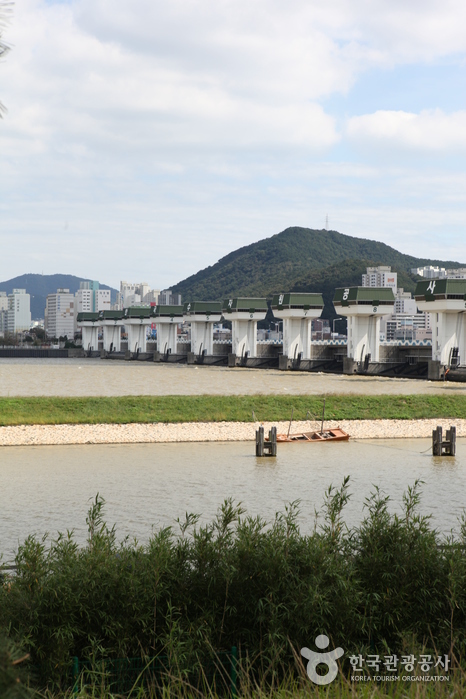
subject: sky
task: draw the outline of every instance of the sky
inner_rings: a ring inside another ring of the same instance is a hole
[[[16,0],[2,38],[12,47],[0,64],[0,100],[8,110],[0,121],[0,281],[25,273],[69,273],[118,287],[120,280],[148,282],[153,288],[167,288],[240,247],[271,236],[290,226],[327,227],[345,234],[382,241],[409,255],[466,262],[466,3],[462,0],[125,0]]]

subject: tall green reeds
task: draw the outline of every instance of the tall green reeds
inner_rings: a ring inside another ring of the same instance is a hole
[[[221,652],[236,646],[251,687],[278,687],[286,678],[303,676],[300,648],[312,645],[318,634],[327,634],[333,647],[342,646],[346,653],[410,653],[423,647],[439,654],[449,654],[455,664],[465,655],[466,601],[466,526],[464,520],[456,538],[443,539],[431,526],[428,518],[418,515],[419,483],[406,491],[403,515],[391,514],[388,499],[376,490],[366,503],[363,520],[358,528],[347,529],[343,515],[350,492],[347,478],[339,489],[329,488],[324,501],[321,523],[310,536],[301,533],[297,523],[300,503],[292,503],[271,522],[247,515],[240,505],[226,499],[213,522],[200,526],[197,516],[189,514],[175,526],[158,530],[146,545],[126,539],[119,543],[114,528],[108,528],[103,517],[103,500],[97,496],[88,515],[88,544],[79,548],[70,532],[52,541],[30,537],[18,549],[16,576],[5,578],[0,589],[0,627],[30,653],[39,686],[66,687],[70,684],[72,657],[101,661],[106,658],[163,658],[172,675],[187,681],[217,659]]]

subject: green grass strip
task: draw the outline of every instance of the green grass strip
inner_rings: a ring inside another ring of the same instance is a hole
[[[284,396],[266,395],[232,396],[185,396],[133,396],[111,397],[32,397],[0,398],[0,425],[114,423],[187,422],[252,421],[252,410],[260,421],[289,420],[293,408],[295,420],[304,420],[308,411],[319,420],[322,413],[323,396]],[[381,419],[466,418],[466,395],[445,396],[441,395],[367,396],[346,394],[326,396],[326,419]]]

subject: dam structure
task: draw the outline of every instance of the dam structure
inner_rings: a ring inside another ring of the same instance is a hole
[[[228,366],[264,366],[269,362],[263,357],[258,357],[257,330],[257,322],[265,319],[268,309],[266,298],[235,297],[224,301],[222,309],[224,318],[231,323],[232,328],[231,337],[231,352],[228,357]]]
[[[370,364],[378,364],[380,360],[380,320],[382,316],[394,313],[395,299],[392,288],[386,287],[347,287],[336,289],[333,302],[337,315],[347,316],[347,356],[343,364],[343,372],[348,374],[355,373],[362,364],[367,370]]]
[[[348,319],[348,339],[312,340],[311,321],[321,316],[325,304],[320,293],[284,293],[274,295],[270,303],[264,298],[236,297],[220,302],[193,301],[180,305],[133,307],[122,310],[78,314],[78,327],[82,333],[82,351],[84,355],[116,359],[250,367],[278,368],[284,371],[321,371],[334,373],[378,375],[466,381],[466,280],[447,279],[418,282],[415,298],[419,311],[429,311],[433,330],[433,344],[428,340],[401,340],[388,342],[380,340],[380,318],[393,313],[395,300],[392,289],[387,287],[347,287],[335,290],[334,305],[336,313]],[[283,322],[283,341],[258,340],[257,325],[266,318]],[[224,324],[221,335],[216,326]],[[231,338],[227,335],[231,324]]]
[[[418,309],[430,313],[432,329],[432,350],[428,376],[432,380],[441,380],[445,378],[446,372],[450,374],[449,378],[456,380],[466,380],[466,279],[442,279],[424,280],[417,283],[415,294],[415,299]]]
[[[280,370],[295,369],[307,370],[317,367],[312,365],[312,341],[311,328],[312,320],[321,316],[324,306],[322,294],[316,293],[284,293],[273,296],[271,307],[274,317],[283,321],[283,352],[279,359],[279,366]],[[320,367],[323,362],[319,362]]]
[[[190,324],[191,332],[191,337],[190,350],[187,355],[187,362],[190,364],[207,364],[224,363],[225,357],[215,355],[214,341],[213,337],[214,331],[214,324],[220,323],[222,316],[222,306],[221,302],[207,302],[195,301],[186,303],[183,305],[183,321]]]

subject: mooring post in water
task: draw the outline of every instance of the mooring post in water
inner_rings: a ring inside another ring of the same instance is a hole
[[[260,426],[258,430],[256,430],[256,456],[261,457],[264,455],[264,427]]]
[[[433,456],[441,456],[442,432],[442,426],[437,426],[432,433],[432,448]]]
[[[277,429],[276,427],[272,427],[269,432],[269,440],[270,448],[269,455],[272,456],[276,456],[277,454]]]
[[[456,427],[452,426],[446,432],[446,438],[443,442],[442,435],[442,426],[436,426],[438,427],[432,431],[432,448],[433,456],[456,456]]]
[[[451,456],[455,456],[456,454],[456,427],[451,425],[450,430],[446,430],[446,438],[447,442],[449,445],[449,455]]]
[[[264,428],[262,424],[256,432],[256,457],[271,456],[277,456],[277,431],[276,427],[272,427],[269,432],[269,436],[267,442],[265,439],[264,432]]]

